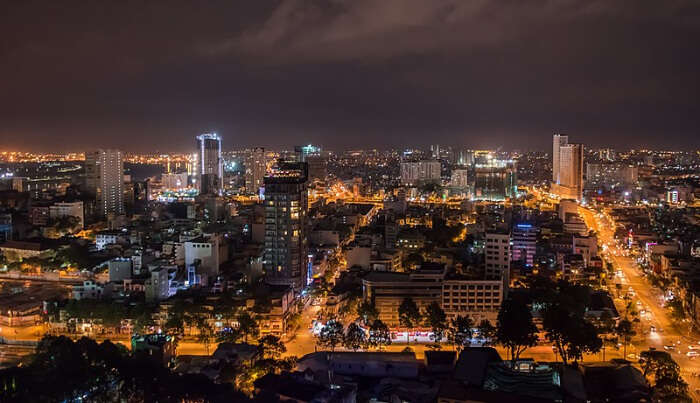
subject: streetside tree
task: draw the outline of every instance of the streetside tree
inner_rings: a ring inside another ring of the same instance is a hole
[[[510,358],[514,364],[519,358],[520,354],[528,348],[536,345],[537,339],[537,329],[533,321],[532,315],[527,305],[518,301],[511,299],[507,299],[502,305],[499,311],[497,319],[497,328],[495,336],[498,343],[507,349]]]
[[[409,334],[411,330],[415,327],[420,324],[421,320],[421,314],[419,308],[413,300],[408,298],[404,298],[398,309],[399,317],[399,321],[401,325],[406,328],[406,332],[407,344],[410,344]]]

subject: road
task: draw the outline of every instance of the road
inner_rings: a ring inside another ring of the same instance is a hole
[[[700,400],[700,393],[695,392],[700,388],[700,379],[692,374],[700,374],[700,361],[694,357],[687,357],[688,346],[698,346],[699,336],[683,326],[673,321],[668,310],[662,306],[661,292],[653,288],[644,276],[633,257],[626,256],[626,252],[614,239],[614,224],[607,214],[600,214],[588,208],[580,208],[579,212],[589,228],[597,232],[599,245],[605,245],[601,254],[612,263],[615,269],[622,271],[623,276],[618,276],[610,282],[620,282],[623,286],[621,291],[626,292],[631,288],[635,294],[633,298],[641,303],[641,308],[651,313],[648,318],[642,319],[642,333],[637,336],[633,343],[638,351],[642,351],[652,347],[661,350],[666,345],[674,345],[678,346],[671,354],[680,367],[684,379],[689,385],[689,389],[696,401]],[[617,297],[615,301],[622,316],[624,312],[625,301]],[[657,332],[650,331],[651,326],[656,326]],[[611,286],[611,293],[615,291]]]

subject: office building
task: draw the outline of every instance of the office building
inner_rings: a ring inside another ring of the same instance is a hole
[[[266,173],[266,157],[264,148],[260,147],[255,147],[248,155],[245,162],[245,185],[246,193],[251,194],[258,194],[260,189],[263,185],[264,177]]]
[[[474,165],[474,181],[473,198],[479,200],[498,201],[517,196],[517,170],[515,162],[511,160],[501,160],[489,158]]]
[[[424,264],[420,269],[410,273],[372,271],[363,278],[363,299],[374,304],[379,314],[378,318],[392,328],[400,328],[398,308],[404,299],[411,299],[421,311],[425,311],[429,305],[435,302],[440,304],[449,319],[459,316],[469,316],[478,323],[482,319],[495,320],[503,297],[502,283],[499,279],[494,281],[466,279],[454,274],[448,274],[443,264]]]
[[[517,262],[521,262],[527,266],[532,266],[536,250],[537,234],[538,230],[536,226],[528,223],[520,223],[513,226],[512,237],[512,261]]]
[[[286,285],[291,286],[297,291],[307,285],[309,266],[306,226],[306,217],[308,205],[308,193],[307,189],[308,171],[307,164],[302,162],[280,162],[277,168],[264,178],[265,190],[265,230],[263,268],[265,272],[266,282],[273,285]]]
[[[294,149],[296,156],[298,162],[307,162],[307,157],[311,155],[318,155],[322,152],[321,147],[309,144],[305,146],[295,146],[295,149]]]
[[[441,180],[441,163],[437,160],[421,160],[423,161],[401,162],[400,169],[402,186],[414,187],[423,185],[429,183],[434,183],[439,184]]]
[[[509,286],[510,276],[511,248],[511,237],[509,233],[505,232],[487,232],[485,242],[485,271],[486,279],[491,280],[503,280],[504,287]]]
[[[462,166],[471,166],[474,162],[474,151],[465,149],[460,149],[455,152],[455,164]]]
[[[96,204],[96,214],[101,217],[106,217],[110,214],[120,215],[125,213],[124,196],[123,153],[118,150],[98,150],[86,153],[85,169],[86,187],[87,192],[95,196]]]
[[[223,160],[221,154],[221,138],[215,133],[205,133],[196,137],[197,141],[197,152],[199,184],[200,194],[221,194],[223,189]]]
[[[308,166],[308,180],[325,180],[327,176],[327,170],[329,157],[327,152],[322,151],[321,147],[309,144],[305,146],[295,146],[296,158],[298,162],[306,162]]]

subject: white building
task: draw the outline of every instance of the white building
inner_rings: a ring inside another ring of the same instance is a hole
[[[174,189],[172,190],[187,188],[188,186],[188,175],[185,171],[184,173],[167,173],[162,175],[161,180],[162,186],[167,189]]]
[[[504,286],[508,286],[510,281],[511,243],[510,233],[492,232],[487,232],[485,243],[485,274],[487,279],[492,280],[503,280]]]
[[[434,160],[422,160],[424,161],[410,162],[401,162],[400,171],[401,169],[401,184],[404,186],[418,186],[427,183],[440,183],[441,177],[441,165],[440,161]]]
[[[123,238],[124,234],[118,231],[102,231],[96,234],[96,246],[97,250],[103,250],[108,245],[116,244]]]
[[[72,216],[78,218],[79,222],[80,228],[84,228],[84,216],[83,201],[76,201],[74,202],[58,202],[49,207],[49,217],[52,219],[57,219],[65,217]]]
[[[215,235],[209,235],[195,238],[185,242],[184,246],[185,254],[185,263],[186,267],[197,266],[197,274],[202,274],[213,277],[219,274],[219,266],[221,262],[220,255],[220,247],[221,241],[219,237]]]
[[[102,297],[104,292],[103,285],[99,284],[92,280],[85,280],[82,285],[74,285],[72,289],[72,295],[73,299],[77,300],[86,299],[97,299]]]

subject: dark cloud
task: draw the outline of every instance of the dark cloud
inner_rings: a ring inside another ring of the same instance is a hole
[[[547,147],[552,131],[566,131],[578,140],[594,145],[680,147],[700,147],[700,82],[700,5],[695,1],[474,0],[345,0],[111,2],[97,0],[89,2],[7,2],[0,6],[0,133],[2,146],[26,149],[64,149],[105,145],[137,150],[186,150],[198,131],[217,129],[224,137],[228,148],[255,145],[279,146],[311,141],[334,147],[423,145],[432,142],[478,146]]]

